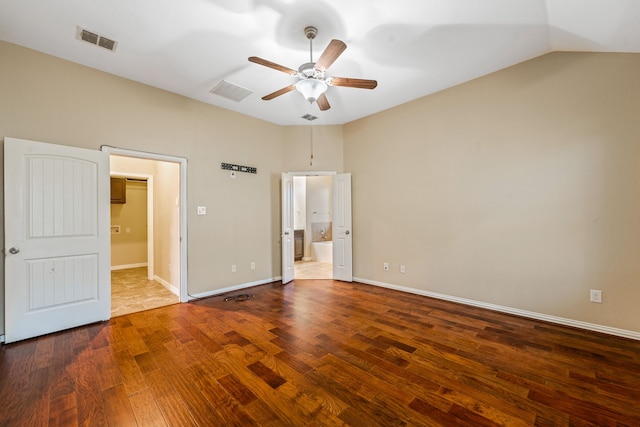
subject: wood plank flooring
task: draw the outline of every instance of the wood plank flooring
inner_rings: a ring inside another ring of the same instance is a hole
[[[0,426],[303,426],[640,426],[640,342],[592,333],[366,285],[325,280],[297,280],[285,286],[275,283],[246,290],[256,296],[245,301],[224,302],[222,296],[117,317],[109,321],[0,347]]]

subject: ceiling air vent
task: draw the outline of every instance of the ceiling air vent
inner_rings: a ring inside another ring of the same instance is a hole
[[[238,102],[244,99],[252,93],[253,91],[229,82],[223,80],[218,84],[214,88],[210,90],[210,93]]]
[[[306,114],[303,116],[301,116],[301,118],[309,121],[312,121],[318,118],[319,117],[310,114]]]
[[[112,51],[114,51],[117,45],[116,41],[103,36],[94,32],[89,31],[85,29],[78,27],[78,31],[77,35],[78,39],[106,49]]]

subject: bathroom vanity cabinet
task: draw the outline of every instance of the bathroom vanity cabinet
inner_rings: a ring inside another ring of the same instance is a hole
[[[302,259],[304,255],[304,230],[294,230],[294,258],[296,261]]]

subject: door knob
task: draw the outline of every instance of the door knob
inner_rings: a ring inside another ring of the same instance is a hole
[[[346,235],[349,235],[350,233],[349,229],[348,231],[347,229],[345,232]]]
[[[290,232],[286,231],[285,230],[284,235],[289,235],[289,233]]]
[[[9,253],[12,254],[18,254],[20,252],[19,248],[13,247],[12,246],[9,250]]]

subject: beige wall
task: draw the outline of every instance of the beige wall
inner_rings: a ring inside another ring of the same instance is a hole
[[[332,231],[331,227],[332,221],[332,190],[333,176],[308,176],[306,179],[306,222],[305,245],[305,257],[314,257],[312,246],[312,242],[332,239]],[[321,230],[325,233],[323,238]]]
[[[180,206],[179,202],[180,186],[180,164],[161,161],[154,161],[155,170],[154,175],[154,275],[179,290],[180,280]]]
[[[345,170],[353,173],[354,275],[369,280],[392,284],[606,326],[640,332],[638,305],[640,298],[640,166],[640,54],[614,54],[554,53],[344,126]],[[589,289],[602,289],[604,304],[589,303]],[[382,270],[383,262],[392,263],[389,273]],[[406,274],[399,273],[399,264],[406,264]]]
[[[291,126],[283,127],[283,170],[287,172],[299,172],[322,171],[326,172],[333,171],[340,173],[344,171],[343,158],[344,143],[342,126],[329,126],[313,125],[311,126]],[[313,150],[313,162],[310,157]]]
[[[184,157],[188,159],[188,293],[193,294],[210,291],[228,286],[264,280],[280,275],[279,238],[279,181],[283,166],[283,131],[281,127],[208,105],[4,42],[0,42],[0,94],[0,135],[94,149],[104,145]],[[220,169],[221,161],[258,167],[257,175],[242,173],[234,180],[229,179],[228,173]],[[209,213],[204,216],[195,215],[197,205],[206,205]],[[4,330],[4,314],[0,313],[0,331]],[[231,273],[231,264],[238,265],[238,273]],[[252,261],[257,262],[255,271],[249,268]],[[3,279],[0,294],[5,294]]]
[[[640,154],[640,104],[640,56],[619,54],[551,54],[344,126],[314,126],[314,165],[309,165],[309,128],[304,126],[280,127],[0,41],[0,135],[96,149],[103,144],[188,158],[188,271],[190,295],[280,276],[280,172],[285,171],[344,171],[353,173],[354,273],[357,277],[640,332],[636,303],[640,296],[640,214],[639,169],[635,165]],[[258,174],[240,174],[234,179],[220,169],[221,161],[258,167]],[[588,303],[588,293],[590,288],[604,290],[604,305]],[[207,206],[208,215],[195,215],[198,205]],[[382,272],[382,262],[391,262],[391,272]],[[400,263],[407,265],[406,275],[397,272]],[[231,264],[238,265],[238,273],[231,273]]]
[[[111,233],[111,266],[115,267],[147,264],[147,182],[131,181],[127,180],[126,185],[126,204],[111,204],[111,226],[119,226],[119,234]]]

